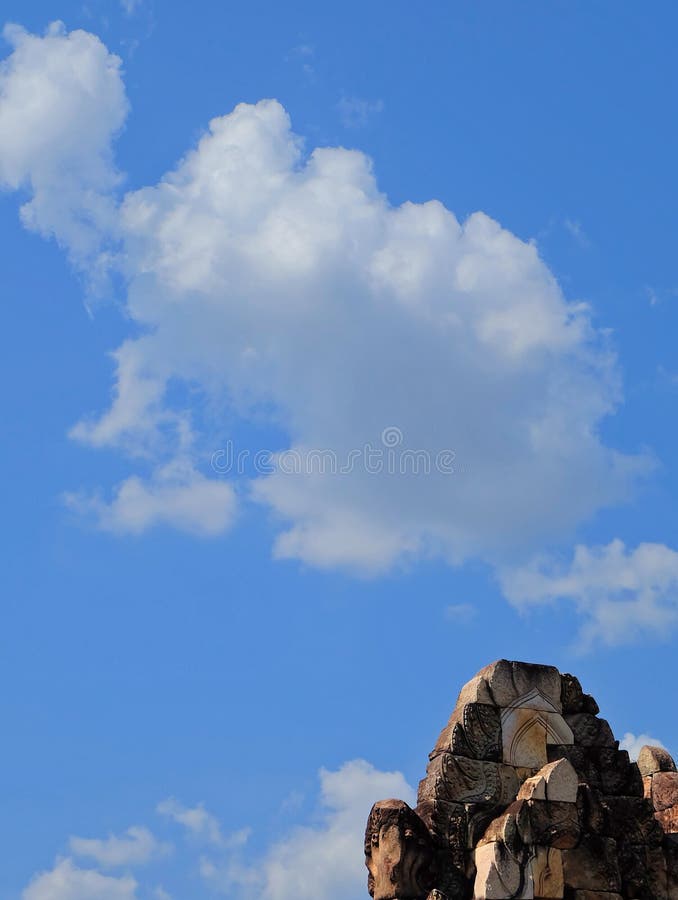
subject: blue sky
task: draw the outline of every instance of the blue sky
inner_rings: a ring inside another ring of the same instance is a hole
[[[362,898],[361,831],[370,802],[385,794],[410,795],[462,683],[498,657],[547,662],[579,675],[620,738],[644,735],[678,749],[672,682],[678,619],[676,500],[677,291],[675,6],[657,1],[650,11],[612,2],[367,4],[31,2],[5,2],[5,61],[0,72],[0,167],[5,327],[2,334],[4,615],[2,633],[3,737],[0,897],[45,900]],[[382,453],[382,471],[367,471],[363,456],[343,475],[309,469],[309,453],[333,453],[339,465],[368,446]],[[407,450],[424,453],[430,472],[386,471]],[[251,454],[242,473],[215,466],[227,447]],[[252,456],[265,449],[273,465],[257,473]],[[320,859],[321,883],[304,875]],[[451,472],[435,462],[452,452]]]

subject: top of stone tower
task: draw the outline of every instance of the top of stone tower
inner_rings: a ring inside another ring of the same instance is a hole
[[[369,818],[365,847],[369,888],[374,900],[480,900],[487,898],[569,898],[576,900],[678,900],[678,771],[665,749],[645,747],[637,764],[621,749],[594,698],[584,692],[577,678],[554,667],[501,659],[487,666],[461,688],[455,707],[430,754],[426,775],[420,783],[416,811],[400,801],[376,804]]]

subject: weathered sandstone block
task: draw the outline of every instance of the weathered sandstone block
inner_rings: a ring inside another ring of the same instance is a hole
[[[578,791],[578,775],[567,759],[560,759],[546,765],[535,775],[523,782],[518,793],[518,799],[528,799],[558,801],[576,803]]]
[[[592,696],[583,692],[579,679],[570,674],[563,674],[561,677],[561,698],[563,714],[575,713],[579,713],[583,712],[595,715],[599,714],[599,708],[597,703]]]
[[[613,892],[620,892],[622,885],[616,851],[616,843],[613,839],[588,834],[581,841],[577,847],[563,851],[563,871],[566,884],[574,889]]]
[[[639,752],[637,763],[641,776],[651,775],[660,772],[669,771],[676,772],[676,767],[675,763],[666,748],[646,745]]]
[[[574,742],[582,747],[607,747],[616,749],[618,745],[606,720],[597,717],[589,713],[577,713],[564,716],[574,735]]]
[[[433,758],[443,752],[451,752],[452,754],[477,759],[500,762],[502,744],[499,708],[491,705],[480,703],[468,703],[455,709],[448,723],[441,733],[429,758]]]
[[[530,871],[526,872],[503,844],[497,842],[493,842],[478,847],[475,852],[476,873],[473,896],[475,900],[483,900],[491,898],[498,900],[506,900],[510,898],[533,898],[534,894]]]
[[[543,900],[550,898],[564,898],[564,879],[561,850],[550,847],[537,847],[534,855],[530,859],[529,863],[533,885],[534,897]]]
[[[420,782],[418,798],[419,803],[429,799],[441,799],[450,802],[473,803],[482,803],[494,805],[510,803],[517,793],[518,784],[515,772],[510,766],[443,753],[433,759],[429,764],[426,777]]]

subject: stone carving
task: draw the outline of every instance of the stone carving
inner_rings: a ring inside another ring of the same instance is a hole
[[[443,730],[430,756],[432,758],[442,752],[449,751],[455,755],[478,759],[500,762],[502,749],[500,715],[497,707],[481,703],[468,703],[454,710],[447,725]]]
[[[389,799],[374,805],[370,814],[365,837],[365,854],[368,871],[368,891],[375,900],[413,900],[427,895],[434,885],[435,877],[435,849],[430,833],[419,816],[404,801]]]
[[[501,660],[486,667],[462,688],[455,708],[430,755],[426,775],[420,784],[416,810],[395,799],[375,804],[367,825],[365,846],[369,891],[375,900],[556,900],[678,900],[678,772],[671,756],[663,748],[643,747],[636,765],[618,745],[594,698],[584,692],[577,678],[546,666]]]
[[[441,799],[449,802],[482,803],[497,805],[509,803],[515,796],[518,783],[515,768],[497,763],[466,758],[449,753],[442,753],[431,760],[427,768],[427,774],[420,784],[418,797],[419,801],[430,799]]]

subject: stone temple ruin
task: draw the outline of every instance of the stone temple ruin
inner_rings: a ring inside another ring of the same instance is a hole
[[[374,804],[368,820],[365,842],[369,894],[376,900],[466,900],[472,898],[571,898],[575,900],[678,900],[678,773],[672,757],[662,748],[644,746],[636,764],[619,746],[593,697],[584,693],[577,678],[552,667],[500,660],[486,667],[461,689],[455,709],[430,755],[426,776],[420,783],[416,810],[393,798]]]

